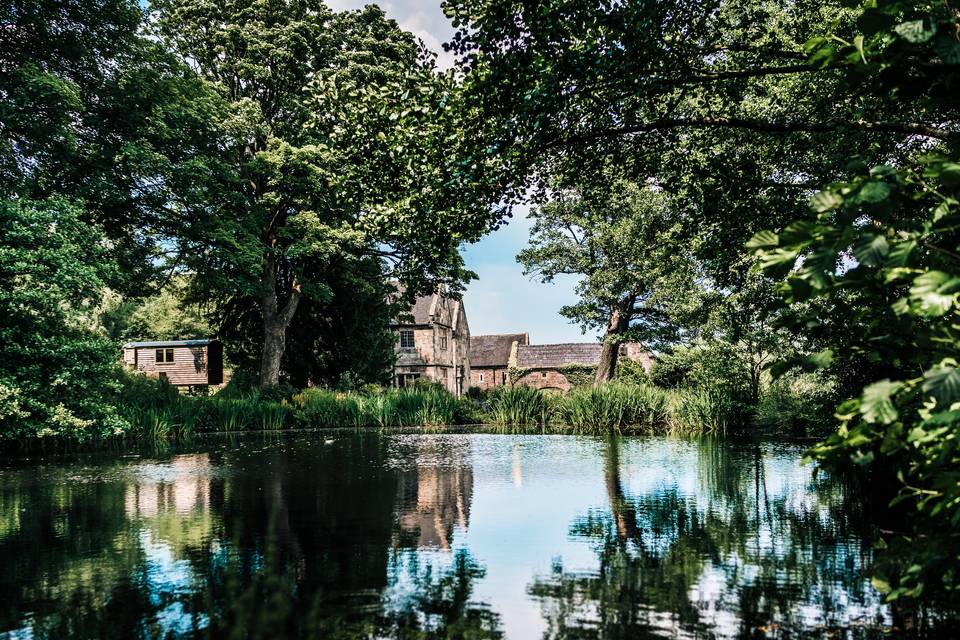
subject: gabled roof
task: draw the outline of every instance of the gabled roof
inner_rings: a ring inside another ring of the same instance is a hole
[[[470,367],[507,367],[513,343],[517,342],[522,345],[528,344],[529,340],[527,333],[518,333],[514,334],[506,334],[471,336],[470,341]]]
[[[194,346],[205,346],[218,341],[213,339],[195,339],[191,340],[163,341],[135,342],[124,343],[123,348],[158,348],[171,347]]]
[[[602,348],[602,343],[565,343],[563,344],[533,345],[519,345],[517,356],[517,367],[522,368],[557,368],[567,365],[598,365]]]

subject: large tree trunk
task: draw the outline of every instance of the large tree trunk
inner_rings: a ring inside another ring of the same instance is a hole
[[[613,309],[604,336],[603,344],[593,386],[598,386],[613,379],[616,369],[620,344],[618,338],[624,334],[629,324],[629,316],[618,309]]]
[[[264,337],[259,380],[260,389],[278,385],[280,370],[285,347],[285,335],[296,311],[300,297],[300,284],[294,279],[288,300],[282,309],[278,309],[276,286],[276,264],[269,257],[265,261],[261,281],[262,291],[261,310],[263,319]]]

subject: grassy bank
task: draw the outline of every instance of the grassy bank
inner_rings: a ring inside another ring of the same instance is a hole
[[[666,390],[647,385],[633,385],[612,383],[596,388],[575,389],[565,395],[547,394],[523,387],[498,389],[490,395],[485,412],[487,421],[502,428],[550,427],[580,433],[602,433],[612,431],[636,431],[682,433],[724,432],[735,425],[737,412],[732,402],[719,394],[698,390]]]
[[[544,429],[584,434],[617,431],[636,431],[670,433],[725,432],[737,424],[735,405],[718,393],[699,390],[666,390],[647,385],[613,383],[597,388],[580,388],[563,395],[542,392],[524,387],[503,387],[476,398],[457,398],[439,387],[427,385],[410,389],[369,389],[350,393],[314,388],[298,391],[262,393],[255,390],[229,389],[214,396],[194,396],[183,394],[166,384],[144,379],[131,379],[123,393],[122,416],[132,425],[125,437],[155,439],[182,438],[199,433],[347,427],[361,428],[438,427],[449,425],[492,424],[505,431]]]

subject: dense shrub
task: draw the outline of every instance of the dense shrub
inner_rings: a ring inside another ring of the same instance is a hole
[[[117,347],[96,330],[96,313],[103,291],[115,271],[99,230],[81,221],[79,208],[63,200],[34,201],[0,200],[0,440],[28,440],[46,436],[81,441],[121,434],[130,426],[117,412],[114,402],[118,385],[119,368]]]

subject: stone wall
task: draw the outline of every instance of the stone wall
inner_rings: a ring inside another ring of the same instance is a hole
[[[471,369],[469,386],[481,389],[486,390],[509,383],[509,373],[507,367],[486,367],[484,368],[473,368]],[[504,381],[506,376],[506,383]]]
[[[547,389],[567,392],[574,387],[565,375],[555,370],[535,370],[525,374],[513,384],[520,385],[538,389]]]

